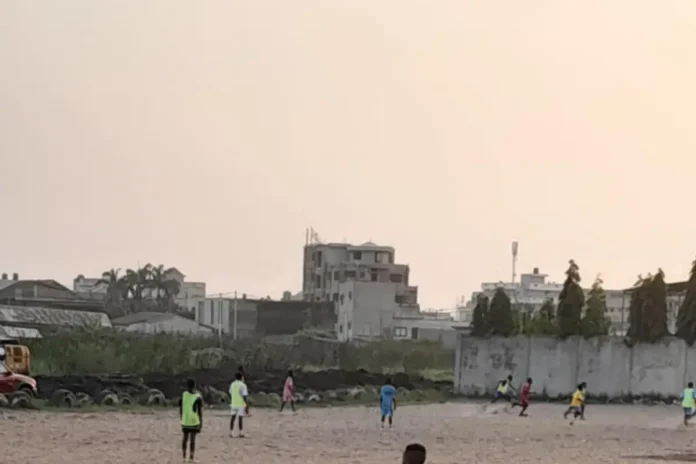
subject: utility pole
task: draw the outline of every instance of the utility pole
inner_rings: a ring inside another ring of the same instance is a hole
[[[238,303],[237,292],[235,289],[234,296],[234,330],[233,337],[236,342],[238,338]]]
[[[221,292],[219,295],[219,301],[217,302],[218,316],[218,331],[219,343],[221,350],[223,347],[223,339],[222,335],[223,329],[222,330],[223,320],[223,295]]]

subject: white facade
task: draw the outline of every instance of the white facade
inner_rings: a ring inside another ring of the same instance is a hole
[[[336,303],[337,317],[336,331],[340,340],[351,340],[354,336],[369,337],[392,336],[394,324],[392,318],[403,315],[419,314],[418,297],[418,287],[409,285],[409,265],[395,264],[395,251],[393,247],[381,246],[368,242],[357,246],[343,243],[313,244],[305,246],[303,285],[304,298],[311,301],[332,301]]]
[[[106,295],[109,286],[104,283],[100,283],[101,278],[87,278],[82,275],[79,275],[74,279],[73,284],[73,291],[79,294],[97,294]]]
[[[556,305],[563,287],[562,283],[546,282],[547,274],[540,274],[536,267],[532,273],[522,274],[519,283],[500,282],[494,283],[482,283],[480,291],[473,292],[469,301],[461,300],[457,307],[457,321],[466,325],[471,323],[475,306],[480,295],[484,295],[491,299],[498,288],[502,288],[514,304],[533,312],[539,310],[546,300],[551,299]],[[612,321],[612,327],[615,334],[623,334],[628,325],[628,308],[630,301],[630,297],[620,290],[605,290],[606,294],[607,313]],[[590,289],[585,289],[586,297]]]

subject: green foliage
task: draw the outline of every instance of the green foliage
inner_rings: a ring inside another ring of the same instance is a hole
[[[550,336],[554,336],[558,334],[558,327],[556,319],[556,308],[552,299],[547,299],[537,313],[533,315],[526,333],[530,335]]]
[[[502,288],[497,288],[490,304],[486,326],[490,335],[495,335],[507,337],[515,334],[515,322],[513,317],[510,299]]]
[[[587,338],[598,336],[608,335],[611,325],[611,321],[607,315],[606,294],[602,286],[603,282],[599,276],[598,276],[592,286],[587,299],[587,305],[584,316],[581,323],[583,336]]]
[[[168,277],[173,268],[166,268],[162,265],[154,266],[147,263],[144,267],[136,269],[128,269],[122,276],[118,268],[105,271],[98,283],[107,287],[105,303],[105,311],[112,317],[120,317],[134,312],[151,311],[174,312],[178,309],[173,301],[180,290],[179,282]]]
[[[692,263],[692,267],[685,297],[680,308],[679,308],[676,325],[676,336],[686,341],[691,346],[696,340],[696,259]]]
[[[486,335],[488,331],[487,325],[489,300],[485,295],[482,294],[478,296],[476,307],[474,308],[471,329],[471,336],[482,337]]]
[[[558,310],[558,334],[560,338],[566,338],[570,336],[581,334],[581,325],[582,309],[585,304],[584,292],[580,285],[581,280],[578,266],[573,260],[569,260],[569,267],[566,272],[566,279],[559,297]]]
[[[640,276],[632,291],[629,312],[629,321],[628,338],[636,341],[654,343],[669,334],[667,327],[667,305],[666,301],[667,289],[663,272],[660,268],[655,276],[649,274],[646,278]]]
[[[389,340],[359,345],[299,338],[292,346],[248,340],[237,341],[213,338],[168,334],[144,335],[119,332],[112,330],[87,330],[79,332],[61,333],[49,335],[42,339],[26,340],[32,355],[32,372],[39,375],[92,374],[121,373],[142,374],[150,372],[181,373],[195,369],[210,368],[235,369],[239,363],[253,369],[282,369],[311,365],[326,368],[333,367],[351,370],[362,368],[372,371],[400,371],[416,373],[426,369],[451,370],[454,363],[454,350],[444,348],[438,342]]]

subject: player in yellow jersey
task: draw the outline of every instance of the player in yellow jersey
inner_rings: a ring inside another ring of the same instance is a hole
[[[576,391],[572,395],[570,406],[564,413],[564,419],[567,419],[568,415],[572,412],[573,413],[573,417],[570,422],[571,425],[573,425],[575,420],[582,415],[582,409],[585,401],[585,397],[583,392],[584,386],[581,382],[577,387]]]
[[[202,424],[202,411],[203,407],[202,399],[199,393],[195,391],[195,381],[188,378],[186,388],[179,401],[181,424],[183,434],[182,447],[183,459],[186,459],[187,446],[190,441],[189,454],[189,460],[194,462],[194,456],[196,444],[196,435],[201,432]]]

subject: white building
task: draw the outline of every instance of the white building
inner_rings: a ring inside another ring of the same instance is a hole
[[[114,328],[125,331],[144,334],[173,333],[189,335],[198,335],[209,336],[214,334],[214,329],[179,315],[170,313],[144,312],[139,312],[115,319],[111,321]]]
[[[356,336],[376,337],[381,336],[393,336],[394,317],[419,314],[418,297],[418,287],[409,285],[409,265],[395,264],[395,251],[393,247],[376,245],[370,241],[358,246],[345,243],[310,243],[305,246],[304,255],[303,291],[305,300],[314,301],[332,301],[336,303],[338,320],[336,330],[340,340],[349,340]]]
[[[556,305],[563,287],[563,283],[546,282],[547,275],[539,273],[539,269],[535,267],[532,273],[521,274],[519,282],[512,283],[508,282],[496,282],[482,283],[480,291],[473,292],[470,299],[466,301],[462,298],[457,306],[457,321],[466,325],[471,323],[474,309],[480,295],[484,295],[491,299],[498,288],[502,288],[513,303],[528,311],[534,312],[541,308],[544,302],[551,299]],[[612,326],[615,333],[619,334],[623,333],[628,324],[628,309],[630,298],[621,290],[605,290],[606,296],[607,312],[612,321]],[[585,289],[586,297],[590,289]]]

